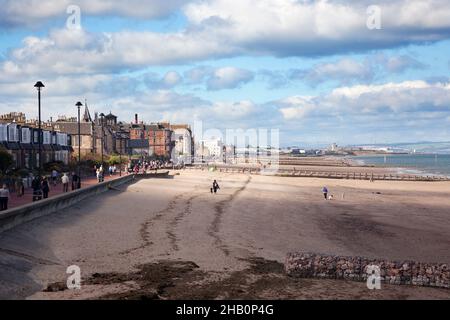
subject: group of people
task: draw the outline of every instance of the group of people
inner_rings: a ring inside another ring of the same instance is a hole
[[[48,198],[50,190],[50,185],[49,181],[47,177],[42,177],[38,176],[33,179],[31,186],[33,191],[33,202]],[[76,172],[72,172],[71,177],[69,177],[67,173],[63,173],[61,180],[63,188],[63,192],[65,193],[69,192],[69,186],[71,183],[71,191],[76,190],[81,188],[81,180],[79,176]],[[56,186],[59,175],[55,170],[51,173],[51,178],[53,186]]]
[[[172,163],[167,161],[155,160],[151,160],[153,161],[146,161],[142,162],[140,161],[134,164],[130,163],[128,167],[129,169],[129,173],[139,174],[140,173],[147,173],[149,169],[150,170],[156,170],[161,169],[168,168],[172,166]]]
[[[104,182],[104,170],[103,165],[98,166],[100,167],[95,167],[96,172],[96,176],[98,183]]]

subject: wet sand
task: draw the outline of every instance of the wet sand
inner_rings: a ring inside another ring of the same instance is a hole
[[[397,299],[420,298],[431,299],[450,298],[450,290],[385,285],[381,291],[370,292],[363,283],[328,280],[292,279],[284,275],[281,264],[289,251],[303,251],[329,254],[352,255],[398,260],[409,259],[427,262],[450,262],[450,182],[413,182],[336,180],[274,177],[254,175],[216,173],[197,171],[184,171],[173,179],[143,180],[118,191],[113,191],[62,212],[28,223],[0,235],[0,298],[58,299],[139,298],[170,299],[270,298],[275,299]],[[64,290],[66,267],[77,264],[82,269],[83,287],[78,291]],[[217,179],[222,187],[218,195],[210,194],[209,187],[213,179]],[[326,184],[335,200],[325,202],[320,190]]]

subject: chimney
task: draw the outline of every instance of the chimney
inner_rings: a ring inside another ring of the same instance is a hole
[[[135,114],[135,124],[138,124],[138,114]]]

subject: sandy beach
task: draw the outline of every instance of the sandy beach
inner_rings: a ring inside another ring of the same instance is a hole
[[[450,299],[450,290],[386,285],[380,291],[371,291],[362,283],[329,280],[293,279],[284,276],[282,264],[288,252],[297,251],[403,260],[450,263],[450,182],[367,181],[277,177],[188,170],[181,172],[172,179],[142,180],[117,191],[112,191],[62,212],[30,222],[0,235],[0,263],[4,266],[0,275],[0,298],[56,299],[108,299],[112,298],[195,299],[267,299]],[[66,267],[77,264],[82,270],[83,288],[76,291],[65,290]],[[213,196],[209,189],[213,179],[217,179],[222,189]],[[322,186],[327,186],[335,200],[325,201],[321,192]]]

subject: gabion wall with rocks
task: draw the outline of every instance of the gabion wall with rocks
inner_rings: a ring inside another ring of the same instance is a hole
[[[288,275],[296,277],[307,278],[338,279],[358,281],[367,281],[369,275],[369,266],[378,266],[380,269],[380,277],[381,283],[385,283],[403,285],[409,285],[426,286],[444,288],[450,288],[450,270],[447,264],[436,264],[407,261],[398,262],[379,259],[372,259],[360,257],[351,257],[324,255],[312,253],[289,253],[286,259],[285,266],[285,270]]]

